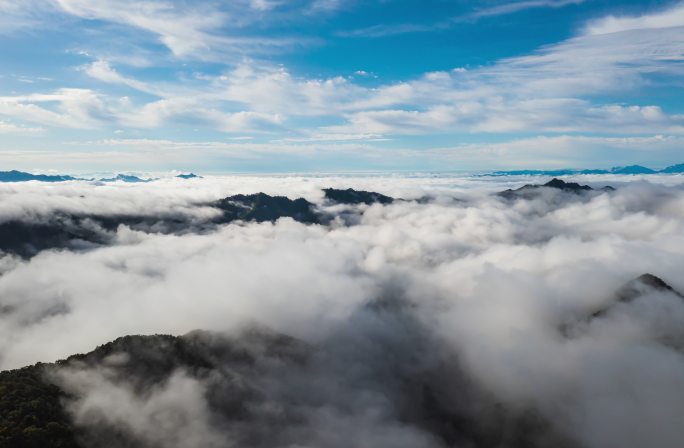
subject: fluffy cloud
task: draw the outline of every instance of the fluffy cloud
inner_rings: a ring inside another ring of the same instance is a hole
[[[64,88],[50,93],[0,97],[0,114],[15,117],[25,121],[42,124],[48,126],[82,129],[97,127],[105,120],[112,117],[116,105],[107,102],[103,96],[89,89],[68,89]]]
[[[337,10],[338,2],[309,2],[237,1],[230,5],[208,2],[199,9],[187,2],[167,1],[126,2],[115,5],[100,1],[64,0],[48,6],[39,0],[24,8],[10,2],[0,3],[0,11],[37,21],[46,14],[58,15],[60,19],[104,21],[118,25],[100,31],[106,34],[123,26],[134,47],[123,56],[100,51],[78,53],[88,58],[73,84],[85,87],[50,88],[34,93],[7,93],[0,97],[1,132],[17,134],[41,127],[50,138],[66,127],[73,132],[90,131],[100,141],[111,141],[107,132],[126,132],[137,141],[159,141],[158,130],[170,131],[187,141],[199,132],[218,140],[214,133],[255,134],[261,146],[223,144],[223,153],[244,150],[243,159],[266,153],[323,153],[354,152],[376,157],[390,138],[396,155],[407,155],[405,167],[421,156],[415,148],[431,148],[430,155],[446,152],[432,143],[438,139],[480,140],[505,133],[507,143],[480,144],[489,148],[509,147],[533,133],[554,142],[568,142],[564,134],[588,134],[599,154],[616,153],[611,145],[598,146],[596,135],[622,139],[657,134],[673,140],[684,131],[684,118],[654,101],[621,101],[622,97],[667,86],[682,75],[681,56],[684,51],[680,22],[681,4],[637,17],[609,17],[592,21],[572,37],[521,56],[499,60],[488,65],[428,73],[404,80],[368,79],[344,75],[312,76],[273,62],[264,62],[248,41],[257,38],[251,27],[256,23],[265,28],[297,15],[302,20],[314,11]],[[524,8],[567,6],[575,1],[531,1],[506,4],[480,10],[482,16],[509,13]],[[558,144],[525,159],[526,163],[538,158],[555,165],[567,159],[567,145]],[[246,56],[213,59],[211,65],[190,61],[197,54],[216,56],[215,49],[245,48]],[[49,144],[62,147],[66,160],[84,160],[87,155],[72,144],[79,136],[61,144],[52,139]],[[162,56],[143,43],[150,35],[163,41],[176,54]],[[132,155],[133,160],[151,160],[164,146],[156,143],[156,151],[148,148]],[[181,59],[188,64],[160,80],[156,69],[166,70]],[[104,151],[90,154],[92,164],[119,155]],[[218,145],[197,143],[185,147],[212,147],[205,155],[212,158]],[[484,151],[480,160],[465,168],[482,167],[489,153]],[[671,150],[643,163],[673,158]],[[37,153],[25,152],[21,159],[36,159]],[[184,155],[173,152],[168,159],[183,160]],[[358,146],[340,145],[345,141],[363,141]],[[460,147],[463,160],[475,160]],[[140,55],[155,55],[141,64]],[[587,153],[580,145],[574,145],[580,155]],[[301,145],[281,145],[285,142],[308,142]],[[23,142],[35,150],[38,144]],[[275,147],[270,151],[262,149],[271,144]],[[178,148],[180,143],[165,145]]]
[[[480,178],[332,178],[242,177],[110,186],[75,183],[52,186],[28,184],[3,187],[3,213],[27,220],[62,210],[89,210],[93,213],[135,212],[155,215],[171,209],[199,215],[211,212],[193,204],[232,193],[262,191],[306,197],[322,205],[320,186],[355,186],[407,198],[434,197],[434,201],[362,206],[357,225],[307,226],[285,219],[273,224],[232,224],[204,234],[163,235],[119,228],[112,246],[86,251],[47,251],[25,261],[4,257],[1,277],[0,364],[7,368],[81,352],[124,334],[183,333],[197,328],[231,333],[253,321],[325,349],[324,356],[301,374],[299,386],[266,394],[274,400],[267,406],[287,405],[299,389],[309,391],[296,398],[306,411],[287,440],[319,441],[358,427],[352,446],[385,434],[375,446],[393,446],[404,430],[411,446],[441,446],[424,433],[397,424],[406,390],[393,382],[396,371],[413,377],[425,367],[447,376],[432,378],[446,401],[456,407],[464,390],[481,390],[509,409],[531,410],[584,447],[679,446],[684,370],[682,327],[684,300],[669,293],[651,291],[634,302],[615,303],[615,292],[628,280],[649,271],[684,291],[679,272],[684,259],[684,194],[677,177],[655,177],[670,186],[628,181],[628,177],[585,177],[599,187],[609,179],[618,191],[584,196],[550,191],[530,200],[510,202],[488,194],[527,181]],[[83,425],[103,417],[154,443],[164,443],[160,435],[140,427],[155,415],[164,422],[192,423],[185,435],[214,434],[202,396],[208,382],[179,372],[166,383],[141,395],[103,371],[75,371],[63,381],[83,398],[70,409]],[[283,371],[253,380],[266,389],[287,379]],[[476,383],[471,389],[454,380],[457,371]],[[384,355],[410,353],[410,360]],[[601,309],[609,309],[601,317],[590,317]],[[320,399],[330,406],[321,410]]]
[[[679,27],[684,26],[684,5],[678,3],[671,7],[662,11],[640,16],[610,16],[599,19],[589,23],[586,28],[586,33],[593,35],[607,34],[646,29],[659,29]]]
[[[249,111],[290,116],[324,116],[345,118],[348,123],[323,131],[348,134],[382,133],[387,135],[450,132],[498,133],[503,132],[589,132],[634,134],[646,132],[682,133],[681,117],[667,115],[657,105],[635,106],[616,104],[598,104],[583,98],[599,94],[615,94],[644,87],[652,76],[660,73],[670,76],[680,71],[678,65],[662,63],[678,58],[684,45],[676,28],[654,29],[645,26],[640,31],[617,37],[610,34],[588,32],[525,56],[502,60],[490,67],[428,73],[418,79],[368,88],[341,77],[322,79],[297,78],[284,68],[245,63],[217,77],[204,77],[209,85],[189,87],[184,96],[220,104],[240,104]],[[98,62],[88,72],[99,79],[128,85],[149,92],[149,87],[103,69],[106,63]]]

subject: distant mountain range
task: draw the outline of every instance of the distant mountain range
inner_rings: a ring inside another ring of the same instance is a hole
[[[7,182],[5,183],[35,181],[44,182],[59,182],[79,180],[84,181],[114,182],[139,183],[144,183],[158,180],[155,178],[143,178],[133,175],[119,174],[110,178],[102,178],[98,179],[92,178],[80,178],[67,175],[53,175],[35,174],[14,170],[9,171],[0,171],[0,182]],[[181,174],[174,177],[187,180],[202,177],[190,172],[189,174]]]
[[[569,169],[547,170],[518,170],[496,171],[485,175],[488,176],[505,176],[528,175],[553,176],[560,176],[584,174],[616,174],[631,175],[654,174],[671,174],[684,173],[684,163],[670,166],[660,170],[654,170],[650,168],[639,165],[633,165],[621,167],[616,167],[609,169]]]
[[[483,176],[558,176],[604,174],[639,175],[650,174],[673,174],[684,173],[684,163],[670,166],[660,170],[656,170],[639,165],[633,165],[608,169],[568,169],[546,170],[512,170],[494,171]],[[57,175],[35,174],[14,170],[9,171],[0,171],[0,183],[35,181],[43,182],[86,181],[140,183],[152,182],[159,179],[155,178],[143,178],[133,175],[119,174],[110,178],[81,178],[68,175]],[[199,179],[203,177],[193,173],[175,175],[175,178],[184,180]]]
[[[132,175],[119,174],[114,177],[110,178],[103,178],[98,180],[101,182],[116,182],[118,181],[130,183],[144,183],[153,181],[158,179],[145,179]]]
[[[11,171],[0,171],[0,182],[18,182],[33,181],[50,182],[60,182],[72,180],[78,180],[75,177],[62,175],[50,175],[34,174],[13,170]]]
[[[220,213],[204,220],[170,211],[162,214],[104,215],[93,213],[76,213],[58,212],[41,220],[25,219],[11,219],[0,223],[0,252],[9,253],[24,258],[30,258],[43,250],[57,249],[85,250],[109,244],[119,226],[124,225],[134,230],[150,233],[181,234],[192,232],[201,233],[213,230],[218,226],[238,221],[247,222],[274,222],[282,218],[289,218],[304,224],[328,225],[334,221],[339,225],[353,226],[359,224],[365,206],[376,204],[385,205],[406,200],[393,198],[376,192],[362,190],[325,188],[323,192],[325,200],[320,205],[301,198],[292,199],[284,196],[273,196],[263,193],[233,195],[215,201],[198,203],[197,207],[212,207]],[[615,190],[612,186],[593,187],[554,178],[545,184],[527,184],[515,190],[509,189],[494,194],[507,201],[530,200],[556,193],[567,195],[568,200],[581,200]],[[428,196],[414,201],[421,203],[431,202]]]

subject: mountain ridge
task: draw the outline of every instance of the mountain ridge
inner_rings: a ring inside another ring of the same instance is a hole
[[[188,232],[204,232],[235,221],[254,222],[274,222],[281,218],[290,218],[305,224],[327,224],[337,216],[349,218],[362,212],[354,209],[332,213],[303,198],[291,199],[284,196],[272,196],[262,192],[248,195],[242,194],[230,196],[208,203],[196,203],[197,207],[208,206],[219,210],[221,215],[201,221],[193,221],[192,216],[174,213],[151,215],[146,214],[132,215],[102,215],[82,213],[56,212],[47,217],[38,217],[29,220],[11,219],[0,223],[0,251],[17,255],[24,258],[30,258],[43,250],[52,249],[79,249],[100,247],[111,241],[117,228],[121,225],[148,232],[169,234]],[[377,193],[350,189],[340,190],[330,188],[325,190],[328,197],[328,203],[350,205],[379,203],[385,205],[393,202],[394,198]],[[344,219],[349,226],[356,221],[352,219]]]
[[[84,178],[67,175],[58,175],[36,174],[15,170],[8,171],[0,171],[0,183],[10,183],[36,181],[50,183],[54,183],[70,181],[107,182],[114,182],[118,181],[130,183],[142,183],[151,182],[159,179],[153,178],[145,179],[134,175],[118,174],[113,177],[107,178]],[[188,179],[193,177],[184,177],[182,175],[176,177]],[[200,177],[193,174],[190,176]]]
[[[503,177],[508,176],[560,176],[583,175],[613,174],[634,175],[667,174],[684,174],[684,163],[667,166],[659,170],[650,168],[640,165],[634,165],[614,167],[610,169],[562,169],[542,170],[532,169],[510,170],[502,170],[485,173],[479,176]],[[0,171],[0,183],[26,182],[28,181],[49,182],[82,181],[117,182],[144,183],[159,180],[158,178],[142,178],[138,176],[129,174],[120,174],[107,178],[85,178],[68,175],[59,175],[37,174],[16,170]],[[202,179],[203,177],[194,173],[188,173],[172,176],[177,179],[187,180],[192,179]]]
[[[0,448],[154,447],[163,445],[142,441],[135,432],[128,432],[103,418],[80,421],[71,419],[68,403],[84,398],[74,371],[99,375],[106,372],[106,383],[116,391],[128,386],[133,393],[145,396],[165,388],[179,371],[190,381],[203,382],[208,412],[225,428],[235,424],[243,428],[237,446],[270,447],[280,437],[290,437],[291,446],[308,442],[306,433],[277,432],[281,429],[301,424],[324,407],[343,409],[347,401],[339,396],[318,395],[333,384],[342,385],[344,393],[350,393],[371,383],[384,398],[391,401],[399,422],[427,432],[447,446],[529,448],[581,446],[557,432],[540,416],[522,409],[506,408],[478,389],[472,378],[463,373],[457,359],[449,355],[432,363],[415,365],[415,356],[436,343],[419,320],[411,314],[412,305],[399,298],[382,297],[369,302],[352,317],[350,327],[321,344],[313,345],[258,325],[249,326],[232,335],[198,330],[178,336],[164,334],[123,336],[97,347],[88,353],[72,355],[62,360],[0,372]],[[602,318],[611,308],[657,292],[681,295],[662,279],[651,274],[643,274],[618,289],[610,304],[589,319]],[[455,397],[467,397],[478,402],[480,406],[455,406]],[[291,384],[302,393],[293,397],[290,388],[268,388],[275,384]],[[385,374],[388,368],[397,373],[396,381],[388,381]],[[365,369],[339,369],[350,363],[360,363]],[[373,325],[367,327],[358,324],[371,316]],[[386,337],[388,329],[396,331],[397,339]],[[276,432],[272,437],[264,434],[266,426]],[[372,342],[358,347],[358,340]],[[413,343],[406,345],[405,334]]]
[[[501,176],[559,176],[582,175],[613,174],[633,175],[666,174],[677,174],[684,173],[684,163],[669,166],[660,170],[656,170],[640,165],[634,165],[614,167],[610,169],[571,169],[539,170],[529,169],[531,170],[504,170],[491,172],[483,175],[496,177]]]
[[[528,184],[516,189],[508,189],[495,194],[506,199],[529,199],[537,196],[542,189],[551,189],[579,195],[589,192],[610,192],[616,189],[611,186],[605,186],[599,189],[596,189],[588,185],[583,185],[573,182],[566,182],[558,178],[554,178],[545,184]]]

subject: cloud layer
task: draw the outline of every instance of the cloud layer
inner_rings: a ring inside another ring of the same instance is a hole
[[[164,234],[119,227],[110,246],[87,250],[43,252],[29,260],[2,257],[0,281],[0,367],[7,368],[65,357],[127,334],[185,333],[198,328],[233,335],[252,322],[299,339],[321,356],[310,370],[267,370],[255,379],[265,388],[288,384],[287,373],[299,372],[310,388],[275,392],[269,406],[291,406],[298,399],[307,411],[282,440],[337,446],[341,434],[355,433],[346,446],[398,446],[441,446],[439,430],[403,423],[401,402],[407,391],[391,382],[405,374],[414,383],[420,372],[431,372],[430,383],[455,410],[464,404],[459,394],[473,393],[470,403],[499,403],[515,416],[530,412],[541,417],[556,436],[568,437],[580,447],[677,447],[682,437],[684,358],[684,301],[672,293],[645,289],[645,295],[631,302],[617,302],[615,294],[624,283],[648,271],[684,292],[679,273],[684,259],[684,193],[677,177],[652,177],[663,185],[616,176],[578,178],[599,187],[609,182],[618,190],[580,195],[550,190],[530,200],[509,201],[491,194],[526,181],[479,178],[271,178],[234,177],[160,182],[155,184],[101,186],[85,183],[2,186],[4,215],[31,221],[61,210],[154,215],[172,211],[200,217],[212,212],[195,204],[236,193],[267,192],[306,197],[332,212],[359,213],[356,224],[304,225],[285,218],[273,224],[230,224],[207,233]],[[82,397],[70,410],[83,425],[102,417],[149,441],[150,445],[171,443],[141,426],[159,417],[159,428],[174,421],[184,430],[181,446],[202,434],[210,447],[238,434],[217,428],[205,398],[212,381],[181,371],[141,395],[106,369],[74,371],[62,380]],[[324,203],[320,188],[328,186],[366,188],[409,200],[431,196],[431,201],[399,201],[389,205],[335,206]],[[481,415],[471,408],[464,415]]]

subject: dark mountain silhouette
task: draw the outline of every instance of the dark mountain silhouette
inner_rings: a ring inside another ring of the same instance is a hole
[[[31,222],[16,220],[0,223],[0,251],[28,258],[46,249],[61,248],[70,248],[74,249],[100,245],[106,243],[111,239],[103,232],[99,232],[89,225],[86,217],[62,215],[57,214],[43,220]]]
[[[212,205],[224,211],[222,222],[229,222],[234,220],[238,220],[262,222],[269,221],[273,222],[282,217],[289,217],[300,222],[309,224],[320,223],[319,217],[314,210],[314,205],[303,198],[293,200],[286,197],[278,196],[272,196],[262,193],[246,195],[241,194],[221,199]]]
[[[684,299],[684,295],[665,282],[663,279],[649,273],[647,273],[631,280],[624,285],[616,292],[614,301],[606,307],[594,313],[592,317],[599,317],[605,314],[617,303],[629,303],[644,295],[654,291],[673,294]]]
[[[210,420],[217,431],[230,431],[230,440],[234,446],[265,448],[276,446],[325,446],[326,432],[335,430],[329,426],[318,427],[318,416],[336,415],[343,419],[364,413],[369,401],[383,403],[391,424],[418,431],[435,441],[435,446],[467,446],[475,448],[540,448],[545,447],[572,448],[576,446],[555,431],[540,415],[524,407],[508,409],[478,387],[475,380],[467,377],[456,356],[441,345],[412,313],[413,305],[400,299],[387,297],[372,301],[352,315],[348,323],[319,345],[311,346],[296,339],[256,326],[234,336],[198,331],[179,337],[164,335],[122,337],[87,354],[76,355],[53,364],[40,364],[22,369],[0,373],[0,390],[12,389],[14,393],[0,396],[4,412],[0,412],[0,448],[75,447],[115,448],[159,446],[140,439],[138,435],[105,418],[94,418],[80,425],[72,422],[61,407],[82,398],[83,390],[62,379],[71,372],[99,374],[105,368],[108,382],[115,387],[125,387],[141,398],[166,387],[171,376],[179,372],[202,383]],[[381,432],[385,422],[372,423]]]
[[[258,376],[258,362],[274,362],[301,363],[306,355],[305,346],[291,338],[260,329],[249,329],[238,338],[232,339],[216,334],[197,331],[181,337],[165,335],[143,336],[126,336],[99,347],[87,354],[75,355],[53,364],[40,364],[16,370],[0,372],[0,448],[148,447],[146,443],[116,428],[103,424],[86,427],[76,427],[63,409],[63,403],[74,397],[60,386],[54,375],[66,369],[89,370],[108,366],[115,381],[125,383],[141,393],[162,385],[179,369],[184,369],[190,376],[201,378],[214,374],[211,390],[216,396],[216,412],[229,419],[242,420],[248,411],[244,406],[257,399],[260,393],[250,384],[250,375]],[[105,361],[112,355],[125,355],[129,361],[113,367]],[[234,381],[237,375],[244,378],[244,383]],[[228,365],[231,370],[226,372],[220,369]],[[223,404],[223,397],[231,397]],[[208,394],[207,399],[212,401],[212,395]]]
[[[132,229],[149,233],[176,233],[199,232],[211,230],[216,224],[211,222],[197,223],[185,215],[136,216],[130,215],[81,215],[56,212],[48,216],[21,220],[16,219],[0,223],[0,251],[17,255],[28,259],[44,250],[55,249],[81,250],[90,249],[109,244],[113,241],[117,228],[121,225],[126,225]]]
[[[175,234],[210,232],[219,226],[235,221],[274,222],[283,217],[288,217],[305,224],[325,224],[335,217],[316,208],[314,204],[302,198],[295,199],[258,193],[249,195],[235,195],[207,204],[197,204],[198,207],[210,205],[221,210],[222,214],[217,218],[202,221],[185,214],[172,213],[153,215],[101,215],[54,212],[47,216],[31,217],[0,222],[0,251],[29,258],[44,250],[55,249],[80,250],[93,248],[112,243],[118,226],[125,225],[134,230],[150,233]],[[353,190],[353,201],[376,201],[384,204],[392,198],[373,192],[357,192]],[[359,219],[354,219],[355,213],[347,212],[342,221],[352,226]],[[338,190],[346,193],[350,190]]]
[[[587,329],[587,325],[593,323],[600,324],[601,320],[620,307],[628,306],[643,298],[649,300],[656,297],[648,297],[654,294],[664,294],[673,296],[684,303],[684,295],[675,289],[661,278],[649,273],[646,273],[627,282],[616,290],[606,303],[597,308],[586,310],[560,324],[558,328],[560,334],[569,338],[574,338],[585,333]],[[656,341],[666,346],[684,352],[684,333],[677,335],[665,333],[657,336]],[[635,319],[641,318],[641,314],[637,312]],[[664,322],[658,322],[659,326]]]
[[[559,179],[555,178],[543,185],[545,187],[553,188],[562,190],[567,191],[589,191],[594,189],[587,185],[581,185],[577,183],[570,182],[566,182]]]
[[[617,293],[618,300],[625,302],[633,300],[641,295],[646,291],[650,289],[662,292],[670,292],[683,298],[684,296],[667,283],[662,279],[652,274],[646,273],[626,283]]]
[[[0,171],[0,182],[24,182],[29,181],[52,182],[60,182],[74,180],[78,180],[77,178],[66,175],[50,175],[34,174],[13,170],[11,171]]]
[[[527,184],[515,190],[510,189],[497,193],[497,195],[507,199],[520,199],[518,198],[529,199],[535,197],[543,189],[553,189],[576,194],[580,194],[593,191],[614,191],[614,187],[607,186],[597,190],[587,185],[582,185],[572,182],[566,182],[557,178],[553,178],[552,180],[544,184]]]
[[[394,198],[378,193],[360,190],[355,190],[351,188],[344,190],[340,189],[328,188],[323,190],[325,194],[325,198],[330,201],[335,203],[355,205],[358,204],[365,204],[369,205],[377,203],[384,204],[391,204],[394,200]]]
[[[662,279],[650,273],[646,273],[629,281],[617,290],[612,301],[598,310],[591,314],[591,318],[599,318],[604,316],[614,308],[618,304],[627,304],[632,302],[643,296],[653,292],[668,293],[672,294],[684,300],[684,295],[676,290]]]
[[[157,215],[81,215],[56,212],[46,216],[20,220],[16,219],[0,223],[0,251],[28,258],[48,249],[62,249],[75,250],[90,249],[112,243],[118,226],[124,225],[136,230],[149,233],[180,234],[191,232],[200,233],[214,230],[217,226],[237,220],[252,221],[274,221],[282,217],[290,217],[298,221],[309,224],[319,222],[319,216],[314,210],[313,205],[303,199],[292,200],[282,197],[272,197],[261,193],[254,195],[239,195],[224,199],[212,204],[224,212],[222,216],[216,219],[198,222],[188,215],[177,214]]]

